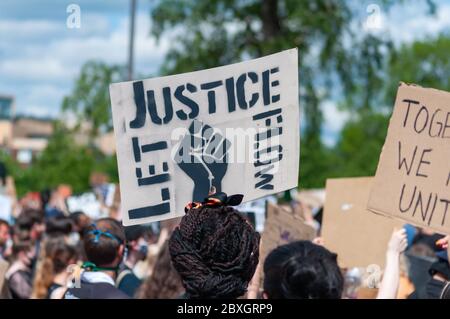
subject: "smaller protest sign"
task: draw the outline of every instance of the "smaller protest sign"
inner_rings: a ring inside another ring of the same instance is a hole
[[[316,235],[315,229],[311,226],[305,223],[303,218],[290,209],[270,203],[267,204],[267,217],[264,230],[261,241],[260,248],[260,260],[263,262],[268,254],[277,247],[298,240],[312,240]]]
[[[322,237],[324,238],[325,246],[330,250],[338,254],[338,262],[341,268],[361,267],[366,269],[372,265],[377,265],[380,270],[384,269],[387,245],[394,229],[402,227],[402,223],[391,218],[371,213],[366,207],[369,194],[373,180],[373,177],[359,177],[357,178],[350,178],[328,179],[326,185],[326,196],[322,228]]]

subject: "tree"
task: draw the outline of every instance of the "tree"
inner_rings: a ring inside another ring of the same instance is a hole
[[[53,134],[43,152],[38,156],[29,169],[28,176],[29,190],[40,191],[58,186],[60,184],[68,184],[72,186],[74,192],[81,192],[89,189],[89,179],[95,163],[95,158],[92,150],[87,147],[76,144],[74,139],[70,132],[61,125],[57,123]]]
[[[112,128],[112,121],[109,92],[109,85],[114,82],[117,82],[124,78],[124,72],[123,68],[115,65],[111,66],[99,61],[89,61],[82,66],[80,74],[75,83],[72,93],[64,98],[61,109],[65,112],[70,112],[76,116],[78,126],[85,123],[90,124],[90,137],[94,138],[102,131],[110,131]]]
[[[345,105],[353,110],[367,110],[376,105],[375,99],[382,82],[379,70],[383,67],[384,52],[392,48],[391,42],[368,33],[361,33],[359,28],[351,28],[356,14],[350,5],[350,1],[334,0],[256,0],[252,1],[234,0],[159,0],[155,5],[151,13],[152,22],[152,34],[158,39],[164,35],[170,37],[170,47],[161,70],[164,75],[213,67],[236,62],[249,57],[253,58],[294,47],[299,48],[300,103],[304,111],[305,118],[302,123],[301,168],[300,183],[304,182],[303,186],[322,186],[326,175],[322,168],[331,168],[330,159],[331,152],[322,144],[321,137],[322,113],[320,108],[322,101],[340,89],[346,100]],[[387,0],[381,2],[388,8],[392,5],[393,1]]]
[[[433,39],[406,44],[395,50],[387,58],[387,65],[382,71],[385,85],[380,85],[378,97],[382,99],[380,105],[386,105],[382,113],[374,109],[367,109],[363,112],[359,112],[353,119],[344,126],[334,152],[337,156],[335,172],[330,174],[336,176],[370,176],[375,174],[379,158],[385,139],[390,116],[388,111],[392,111],[399,82],[414,83],[426,87],[430,87],[450,91],[450,79],[448,71],[450,67],[450,57],[447,53],[450,49],[450,38],[444,35],[440,35]]]
[[[389,116],[378,113],[367,113],[349,121],[344,127],[334,152],[336,156],[334,171],[331,175],[335,177],[368,176],[372,176],[375,174],[382,148],[386,136],[389,120]]]
[[[417,41],[411,44],[404,44],[390,56],[387,73],[387,86],[385,89],[385,99],[387,104],[392,105],[395,97],[399,82],[414,83],[426,87],[430,87],[442,90],[450,91],[450,55],[447,53],[450,52],[450,36],[445,34],[439,34],[436,38],[423,41]]]

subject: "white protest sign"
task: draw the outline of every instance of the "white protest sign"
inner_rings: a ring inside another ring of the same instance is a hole
[[[211,186],[229,194],[244,194],[244,202],[296,187],[298,183],[298,177],[300,134],[298,92],[298,57],[297,48],[245,62],[195,72],[144,80],[111,84],[110,91],[119,171],[122,213],[124,225],[140,224],[178,217],[184,214],[184,207],[189,200],[201,201],[206,197]]]
[[[106,217],[104,212],[101,206],[101,204],[97,199],[94,193],[88,192],[90,193],[85,193],[78,196],[72,196],[68,197],[66,201],[69,212],[72,213],[77,211],[81,211],[87,214],[90,218],[95,219]]]

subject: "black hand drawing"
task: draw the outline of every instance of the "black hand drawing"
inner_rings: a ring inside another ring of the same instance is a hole
[[[194,182],[193,201],[202,201],[207,195],[213,185],[218,193],[221,191],[221,186],[222,180],[226,173],[228,166],[228,157],[227,153],[231,145],[230,141],[217,131],[208,125],[204,125],[201,121],[194,120],[189,127],[189,131],[182,139],[176,153],[176,161],[179,166]]]

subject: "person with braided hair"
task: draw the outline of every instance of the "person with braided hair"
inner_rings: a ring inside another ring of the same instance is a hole
[[[189,203],[185,209],[186,213],[179,225],[174,231],[169,242],[169,249],[173,265],[181,277],[185,291],[184,297],[192,299],[197,298],[234,299],[244,295],[257,267],[259,256],[259,246],[260,236],[246,219],[240,213],[230,206],[238,205],[242,200],[242,195],[228,196],[224,193],[218,193],[209,196],[203,203]]]

